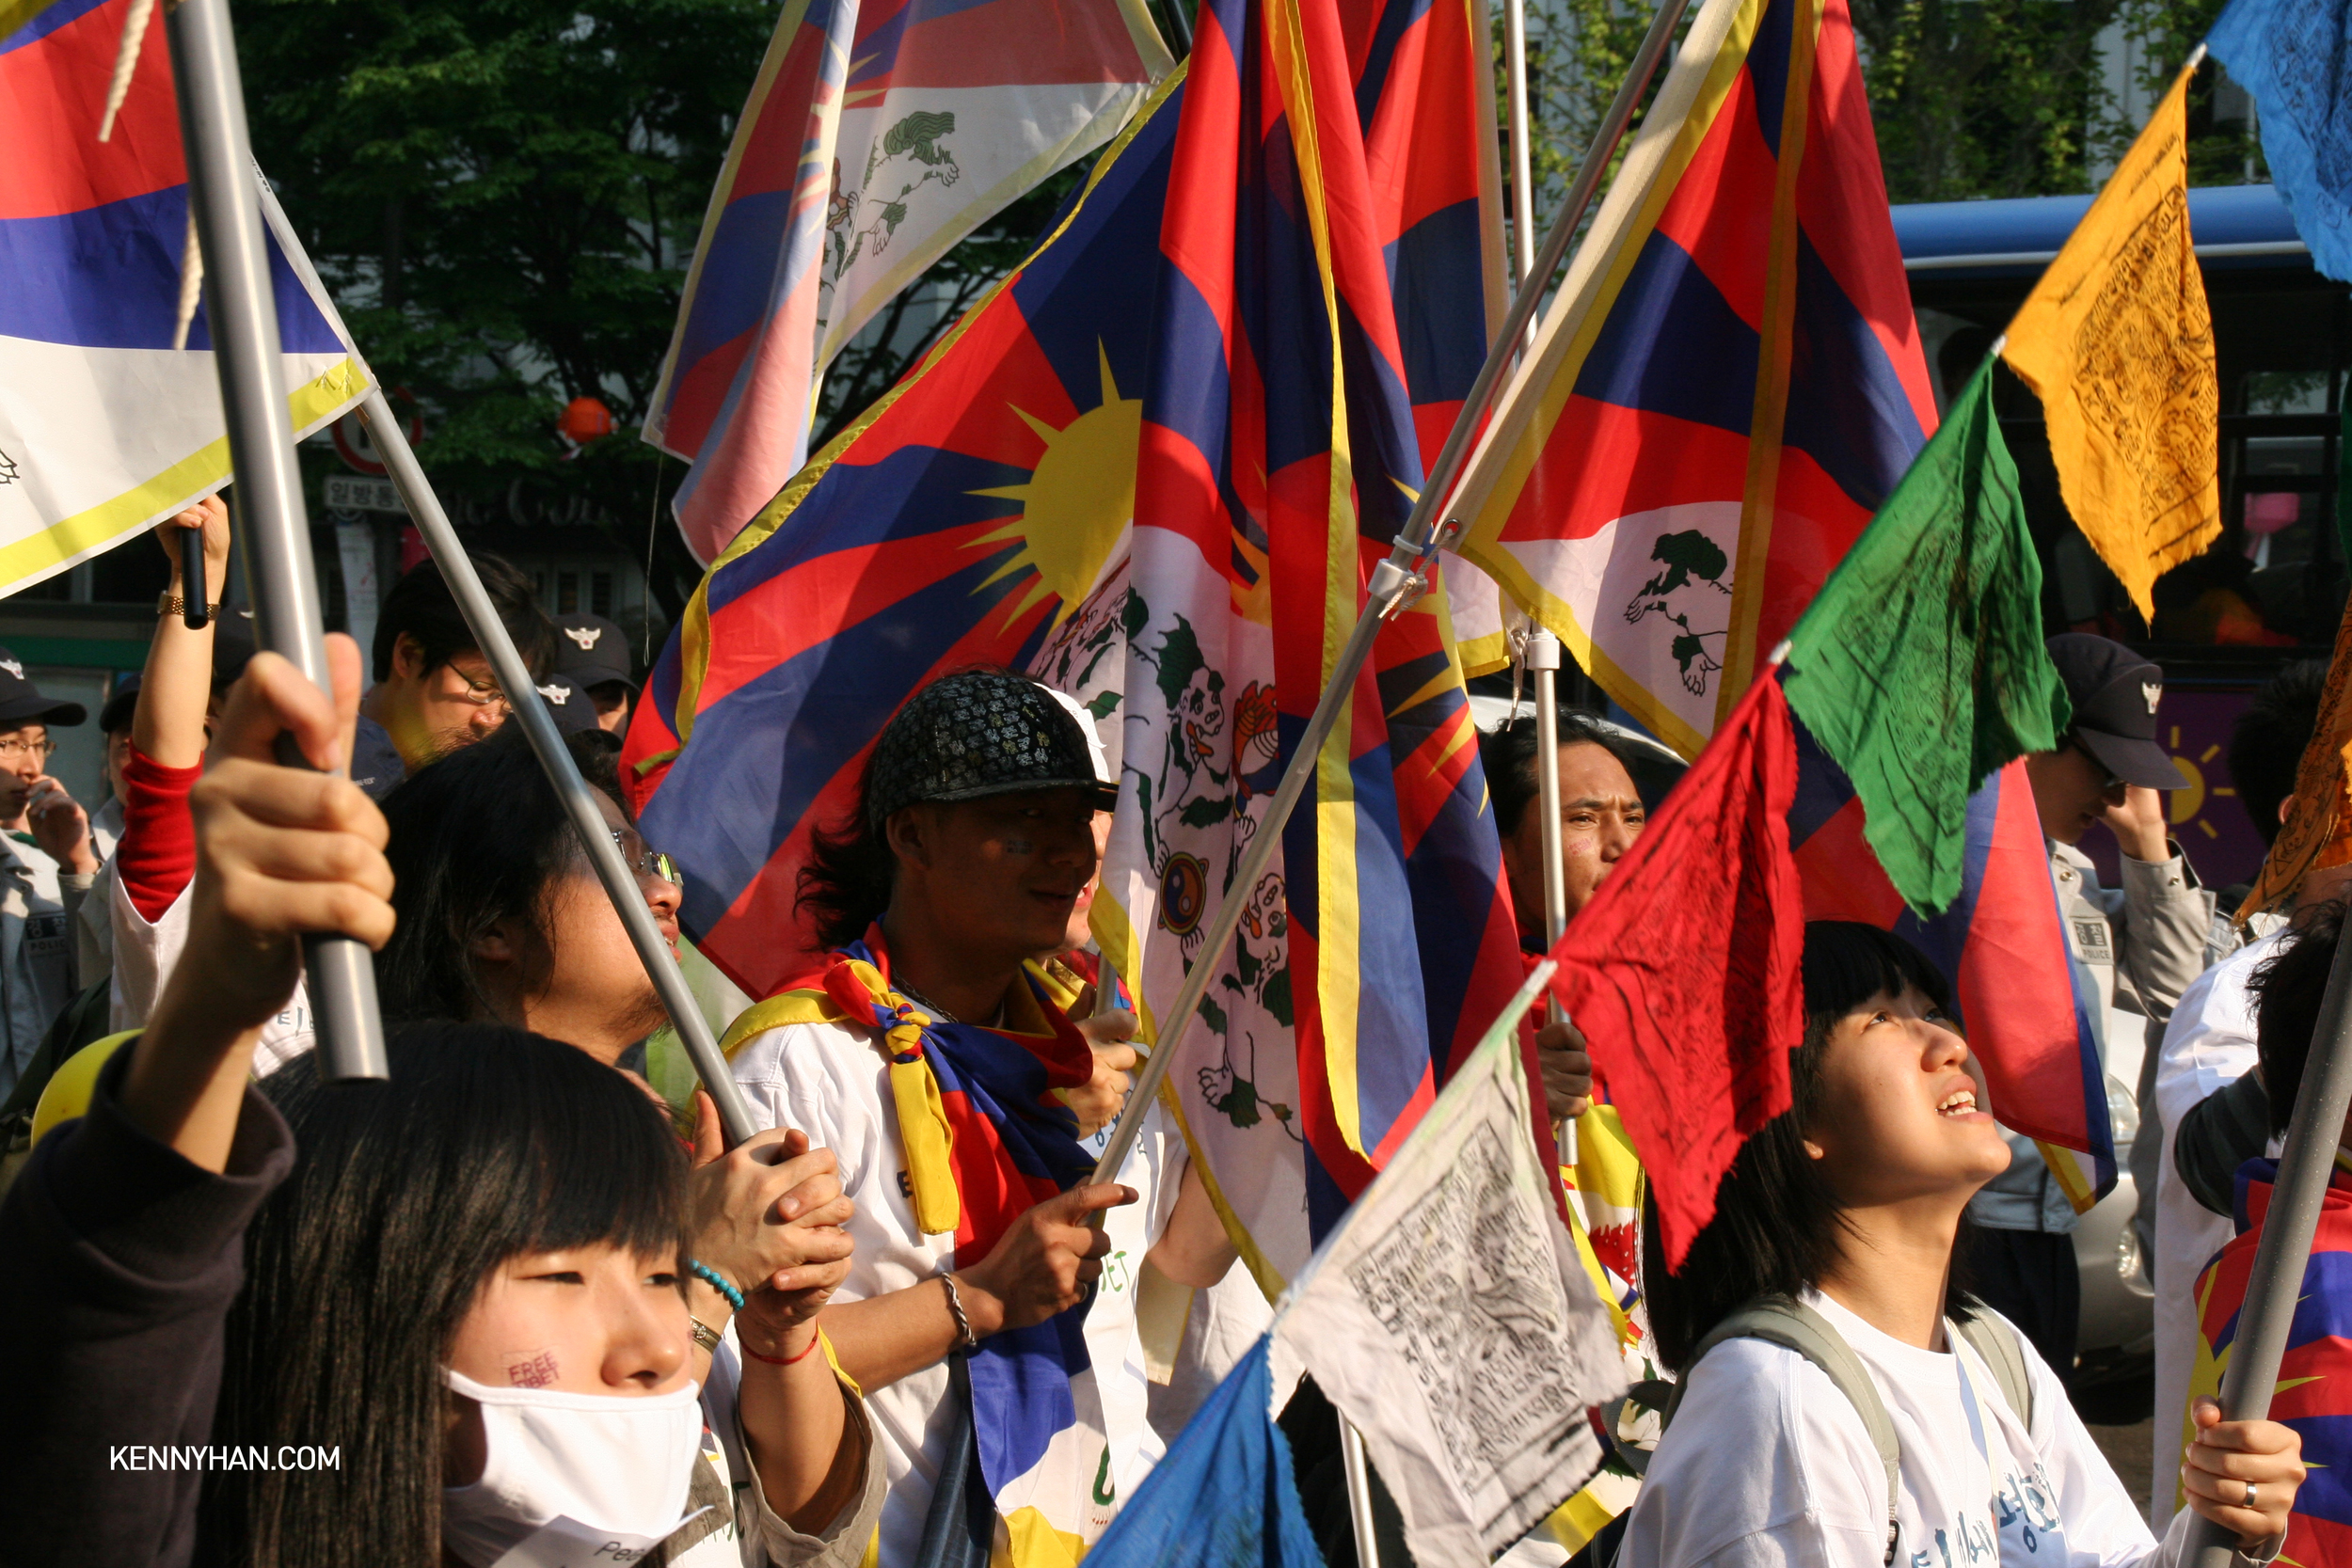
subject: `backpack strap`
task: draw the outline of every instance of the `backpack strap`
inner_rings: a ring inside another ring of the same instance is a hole
[[[1663,1417],[1670,1427],[1693,1369],[1709,1351],[1727,1339],[1752,1337],[1794,1352],[1820,1369],[1858,1412],[1885,1469],[1888,1533],[1884,1563],[1892,1564],[1897,1547],[1899,1492],[1899,1447],[1894,1425],[1867,1371],[1839,1333],[1821,1314],[1799,1301],[1780,1296],[1761,1297],[1728,1315],[1700,1340],[1684,1361],[1679,1381]]]
[[[1949,1326],[1985,1360],[2009,1408],[2030,1428],[2035,1409],[2034,1387],[2017,1328],[1976,1304],[1980,1310],[1965,1322],[1947,1320]]]

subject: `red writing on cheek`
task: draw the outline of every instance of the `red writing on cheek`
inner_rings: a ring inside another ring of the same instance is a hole
[[[531,1388],[547,1387],[555,1383],[560,1375],[557,1362],[551,1349],[544,1349],[534,1353],[515,1353],[502,1357],[510,1386]]]

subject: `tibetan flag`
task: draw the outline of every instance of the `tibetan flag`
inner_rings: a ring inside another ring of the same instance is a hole
[[[2324,1198],[2268,1416],[2298,1432],[2308,1474],[2296,1494],[2279,1563],[2302,1565],[2352,1562],[2352,1177],[2341,1157]],[[2263,1227],[2269,1214],[2278,1162],[2250,1160],[2237,1174],[2237,1234],[2206,1268],[2196,1284],[2200,1343],[2189,1384],[2189,1404],[2177,1412],[2156,1411],[2160,1429],[2177,1420],[2184,1449],[2194,1436],[2188,1412],[2198,1395],[2217,1397],[2236,1336]]]
[[[1340,720],[1314,759],[1312,793],[1284,826],[1279,863],[1251,887],[1233,878],[1365,600],[1364,582],[1406,518],[1422,477],[1418,434],[1349,43],[1369,34],[1355,7],[1331,0],[1215,0],[1201,11],[1168,187],[1151,379],[1146,383],[1125,629],[1123,792],[1093,912],[1097,939],[1138,990],[1147,1032],[1195,963],[1217,966],[1206,1004],[1178,1049],[1176,1109],[1245,1259],[1271,1295],[1394,1151],[1518,985],[1520,967],[1460,668],[1434,594],[1381,629],[1369,664],[1343,689]],[[1234,950],[1202,949],[1211,912],[1226,898],[1248,900]]]
[[[1790,707],[1849,777],[1867,809],[1865,833],[1887,877],[1911,905],[1925,914],[1942,911],[1960,895],[1969,800],[1993,771],[2026,753],[2056,749],[2071,711],[2042,636],[2040,567],[2017,483],[1992,405],[1992,360],[1977,371],[1938,431],[1794,628],[1781,678]]]
[[[824,368],[877,311],[962,238],[1030,187],[1113,138],[1172,64],[1141,0],[790,0],[780,17],[712,196],[644,437],[694,466],[673,503],[684,536],[701,560],[711,562],[801,467]]]
[[[204,310],[187,320],[183,349],[172,346],[182,327],[183,269],[194,236],[170,62],[160,13],[143,33],[126,99],[106,142],[97,137],[131,0],[61,0],[46,5],[0,2],[0,594],[12,593],[101,552],[227,483],[231,474],[225,420]],[[367,391],[367,375],[318,279],[269,201],[266,233],[281,343],[283,382],[296,436],[309,434],[347,411]]]
[[[1992,1112],[2003,1124],[2044,1144],[2044,1158],[2079,1212],[2114,1186],[2117,1165],[2090,994],[2077,992],[2046,847],[2022,760],[1999,768],[1966,801],[1960,845],[1961,879],[1957,895],[1940,913],[1922,917],[1895,888],[1867,843],[1865,805],[1849,779],[1802,722],[1795,729],[1799,778],[1788,832],[1803,884],[1805,919],[1858,921],[1893,931],[1922,951],[1945,974],[1968,1047],[1985,1070]],[[2060,1150],[2080,1152],[2083,1161],[2065,1159]]]
[[[1683,755],[1694,757],[1894,486],[1935,423],[1934,403],[1889,212],[1846,0],[1705,0],[1520,370],[1501,400],[1453,510],[1470,524],[1460,551],[1552,630],[1610,695]]]
[[[1790,1105],[1788,1054],[1803,1038],[1802,954],[1806,910],[1790,847],[1789,818],[1800,777],[1791,722],[1779,682],[1769,673],[1756,682],[1551,953],[1561,965],[1553,990],[1583,1033],[1645,1169],[1672,1268],[1713,1214],[1715,1191],[1745,1138]]]
[[[2153,619],[2153,585],[2168,570],[2202,553],[2221,531],[2217,468],[2218,389],[2213,326],[2190,230],[2186,191],[2186,92],[2192,70],[2184,71],[2008,328],[2004,357],[2042,402],[2062,497],[2080,531],[2128,591],[2143,618]]]
[[[2352,281],[2352,8],[2344,0],[2232,0],[2207,37],[2212,52],[2255,100],[2264,151],[2276,186],[2288,204],[2318,272],[2341,281]]]
[[[701,584],[649,681],[623,757],[643,826],[687,871],[683,923],[709,959],[752,997],[771,995],[815,948],[794,908],[809,830],[848,816],[867,750],[898,705],[930,678],[980,662],[1034,670],[1055,645],[1093,658],[1122,625],[1125,551],[1152,322],[1135,281],[1157,273],[1159,223],[1183,92],[1179,72],[1097,164],[1078,197],[1030,258],[961,321],[919,367],[837,439],[739,535]]]

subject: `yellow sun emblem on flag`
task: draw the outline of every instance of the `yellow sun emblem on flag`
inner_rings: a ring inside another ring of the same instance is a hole
[[[977,496],[1021,500],[1024,513],[973,543],[977,547],[1019,540],[1023,546],[981,583],[982,589],[1026,569],[1037,577],[1008,612],[1009,623],[1049,596],[1057,596],[1056,625],[1073,612],[1101,579],[1134,514],[1142,407],[1140,398],[1122,398],[1099,340],[1100,403],[1058,429],[1016,405],[1009,405],[1046,444],[1025,483],[969,492]]]

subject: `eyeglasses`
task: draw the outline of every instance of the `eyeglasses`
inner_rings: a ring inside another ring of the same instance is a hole
[[[44,761],[56,751],[56,742],[45,740],[28,741],[18,739],[0,740],[0,764],[14,764],[29,757],[37,761]]]
[[[672,858],[653,849],[635,832],[625,830],[610,830],[611,836],[625,863],[641,876],[651,876],[682,887],[682,879]]]
[[[478,706],[494,707],[502,715],[512,713],[512,702],[494,681],[478,681],[453,664],[445,667],[462,682],[461,689],[449,695]]]

